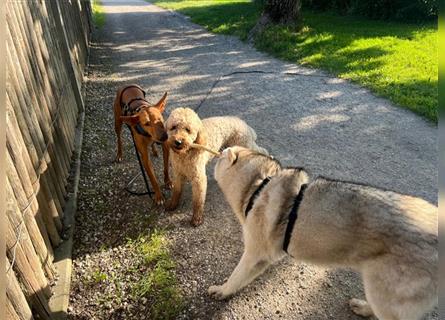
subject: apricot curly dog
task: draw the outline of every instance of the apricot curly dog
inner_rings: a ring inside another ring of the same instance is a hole
[[[168,143],[172,151],[170,155],[173,172],[173,189],[172,198],[166,203],[166,210],[175,210],[181,197],[183,182],[190,181],[192,185],[193,200],[193,216],[191,222],[192,226],[199,226],[203,221],[203,213],[207,187],[206,164],[215,156],[207,151],[190,147],[194,144],[199,144],[216,151],[221,150],[224,148],[237,145],[252,149],[262,153],[269,154],[266,150],[260,147],[255,143],[256,137],[255,131],[243,121],[236,117],[227,116],[221,117],[213,117],[201,120],[197,114],[190,108],[178,108],[173,110],[166,122],[166,126],[168,137]]]

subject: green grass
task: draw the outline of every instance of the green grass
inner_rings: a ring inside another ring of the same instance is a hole
[[[93,21],[96,27],[101,28],[104,26],[105,22],[105,14],[100,0],[92,0],[92,1]]]
[[[130,245],[134,246],[141,259],[138,269],[142,268],[147,269],[146,275],[132,286],[132,293],[135,297],[140,298],[144,297],[150,300],[150,319],[174,319],[183,308],[182,297],[177,286],[177,281],[174,272],[175,265],[169,254],[168,247],[168,242],[163,232],[155,231],[148,238],[144,237],[139,237],[136,241],[131,241]]]
[[[95,270],[92,274],[92,281],[96,283],[98,283],[106,281],[108,279],[108,275],[107,274],[102,272],[99,270]]]
[[[297,32],[291,28],[280,26],[269,27],[255,39],[255,46],[259,49],[285,60],[323,69],[342,78],[349,79],[372,90],[376,94],[387,98],[399,105],[409,109],[437,123],[438,93],[438,46],[437,25],[433,23],[418,25],[370,20],[359,17],[341,16],[331,13],[319,13],[303,10],[303,29]],[[204,26],[211,32],[236,35],[244,40],[260,15],[261,7],[247,0],[205,0],[201,1],[163,0],[155,0],[156,5],[176,10],[191,17],[192,21]]]
[[[122,307],[124,302],[128,302],[132,305],[136,305],[140,308],[144,308],[142,312],[147,319],[160,320],[175,319],[183,309],[184,305],[183,298],[176,279],[175,270],[175,264],[169,252],[169,243],[164,231],[152,230],[134,238],[129,238],[123,249],[125,253],[121,259],[117,258],[102,265],[91,269],[87,267],[82,277],[82,285],[88,288],[88,292],[94,292],[94,303],[102,309],[108,309],[114,306]],[[141,309],[136,317],[140,319]],[[101,253],[107,255],[106,251]]]

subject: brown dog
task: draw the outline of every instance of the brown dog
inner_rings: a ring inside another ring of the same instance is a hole
[[[117,137],[117,151],[116,162],[122,161],[122,145],[121,132],[123,123],[130,125],[136,146],[155,193],[154,201],[158,205],[164,204],[164,198],[156,178],[148,152],[148,148],[152,146],[153,155],[158,156],[153,142],[162,143],[164,170],[164,178],[165,188],[171,189],[172,185],[169,175],[168,169],[169,165],[169,147],[166,141],[168,137],[164,127],[164,120],[162,114],[165,108],[167,93],[153,106],[145,98],[145,92],[140,86],[132,84],[118,89],[114,103],[115,129]]]

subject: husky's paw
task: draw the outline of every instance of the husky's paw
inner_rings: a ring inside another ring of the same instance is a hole
[[[353,312],[358,315],[365,317],[369,317],[373,315],[373,312],[367,301],[353,298],[349,302],[350,307]]]
[[[210,286],[208,290],[209,295],[213,298],[219,300],[225,299],[229,295],[224,292],[224,290],[223,285],[219,286]]]

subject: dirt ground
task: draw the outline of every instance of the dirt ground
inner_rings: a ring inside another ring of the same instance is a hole
[[[197,228],[191,227],[191,190],[186,188],[181,206],[174,213],[165,213],[163,209],[155,207],[148,196],[131,196],[124,189],[125,185],[139,170],[128,131],[124,136],[124,162],[114,164],[115,150],[112,104],[117,86],[134,81],[146,88],[151,102],[159,99],[166,90],[170,93],[166,115],[175,107],[188,106],[197,109],[201,117],[220,115],[236,115],[247,121],[257,131],[259,144],[267,149],[285,165],[305,166],[314,174],[363,182],[419,196],[437,203],[437,163],[436,128],[408,111],[400,109],[360,88],[346,81],[330,77],[322,72],[284,63],[260,53],[234,38],[209,34],[180,15],[153,6],[143,1],[102,1],[107,14],[104,29],[95,30],[86,90],[86,113],[79,197],[74,246],[73,287],[68,315],[72,319],[146,319],[147,301],[131,298],[129,283],[137,281],[138,275],[128,272],[137,256],[127,239],[135,239],[148,229],[159,228],[167,230],[172,259],[176,262],[176,278],[185,303],[178,319],[361,319],[350,311],[347,302],[352,297],[364,298],[360,277],[354,271],[326,269],[286,259],[272,268],[230,300],[216,302],[207,296],[207,287],[222,283],[231,273],[242,253],[241,229],[213,179],[213,164],[208,167],[209,180],[204,224]],[[86,279],[105,273],[114,280],[91,286]],[[153,160],[161,182],[161,157]],[[259,71],[267,73],[243,73],[229,74],[235,71]],[[434,312],[426,319],[439,319]]]

